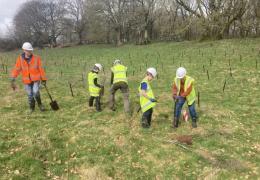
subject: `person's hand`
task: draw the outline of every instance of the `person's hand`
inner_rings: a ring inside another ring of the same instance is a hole
[[[41,83],[43,86],[46,86],[46,80],[42,80]]]
[[[15,91],[17,87],[16,86],[15,82],[13,82],[15,81],[11,82],[11,87],[13,90],[14,91]]]
[[[184,99],[182,98],[184,97],[175,95],[173,96],[174,100],[179,100]]]
[[[16,89],[17,88],[15,83],[15,79],[11,79],[11,87],[13,90],[14,92]]]
[[[153,102],[157,102],[157,100],[153,98],[150,98],[150,101]]]

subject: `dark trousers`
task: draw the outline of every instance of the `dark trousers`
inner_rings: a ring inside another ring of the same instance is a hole
[[[129,91],[128,84],[125,82],[119,82],[114,84],[113,84],[110,90],[110,100],[109,98],[110,104],[109,102],[110,109],[115,110],[115,93],[120,89],[123,95],[124,109],[126,113],[129,113],[130,111],[129,93]]]
[[[141,123],[143,128],[149,128],[151,126],[151,122],[153,110],[153,108],[150,109],[143,113],[142,118],[142,122]]]
[[[92,96],[90,96],[89,102],[89,106],[92,107],[95,99],[95,103],[96,109],[97,111],[101,111],[101,105],[100,100],[100,96],[96,97]]]

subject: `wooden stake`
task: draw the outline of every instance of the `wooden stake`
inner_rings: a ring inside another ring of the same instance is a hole
[[[207,69],[207,73],[208,81],[210,79],[209,75],[209,71]]]
[[[6,67],[5,71],[6,69],[5,73],[8,74],[8,66],[6,64],[5,68]]]
[[[73,89],[72,88],[72,84],[70,82],[69,85],[72,97],[74,97]]]
[[[223,93],[224,93],[226,85],[226,79],[225,79],[223,87]]]
[[[200,107],[200,92],[198,92],[198,107]]]
[[[230,75],[232,78],[232,68],[230,66]]]

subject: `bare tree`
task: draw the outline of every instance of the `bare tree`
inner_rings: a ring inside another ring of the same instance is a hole
[[[122,37],[124,28],[127,24],[129,19],[128,16],[129,8],[129,4],[130,0],[97,0],[98,5],[99,9],[97,9],[97,12],[101,13],[106,17],[109,22],[109,23],[115,32],[116,34],[116,42],[117,46],[120,46],[124,37]]]
[[[78,34],[78,38],[79,40],[78,44],[82,44],[83,42],[83,37],[86,32],[87,20],[87,15],[86,11],[87,9],[86,5],[87,1],[83,0],[69,0],[68,2],[67,0],[66,7],[70,16],[72,20],[74,25],[74,29],[77,34]]]
[[[47,20],[46,23],[48,24],[49,40],[49,44],[54,47],[57,46],[57,40],[58,38],[62,33],[64,26],[63,28],[64,18],[66,14],[65,3],[65,1],[63,0],[44,0],[46,7],[45,15]]]
[[[204,31],[202,33],[203,38],[205,38],[214,37],[218,39],[222,39],[226,34],[228,35],[231,24],[243,16],[247,8],[248,4],[248,0],[225,0],[227,1],[219,0],[198,0],[194,1],[176,0],[177,3],[181,6],[193,16],[196,16],[201,23],[201,26],[204,27]]]
[[[47,32],[47,28],[46,19],[44,12],[46,7],[45,4],[40,1],[34,0],[36,1],[29,1],[22,5],[20,9],[14,18],[14,26],[16,39],[21,43],[24,41],[30,41],[34,43],[35,45],[39,45],[47,41],[46,36]]]

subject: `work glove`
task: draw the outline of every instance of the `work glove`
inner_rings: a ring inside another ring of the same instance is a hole
[[[46,86],[46,80],[42,80],[41,83],[43,86]]]
[[[11,88],[15,91],[17,87],[16,88],[15,79],[13,77],[11,80]]]
[[[156,101],[157,103],[157,100],[152,98],[150,98],[150,101],[155,103]]]

